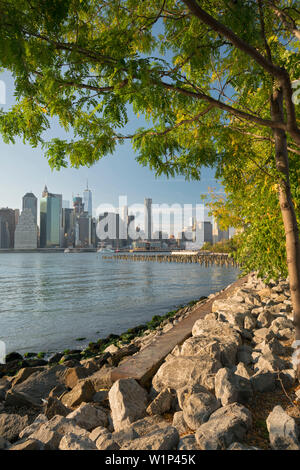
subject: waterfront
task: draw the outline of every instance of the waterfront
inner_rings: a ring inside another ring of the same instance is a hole
[[[231,267],[213,266],[205,267],[195,264],[158,263],[105,260],[95,253],[62,254],[30,253],[1,254],[0,261],[0,339],[6,343],[7,352],[16,350],[22,353],[29,351],[55,351],[70,348],[82,348],[92,341],[112,333],[119,334],[131,327],[147,322],[155,315],[162,315],[177,306],[217,291],[234,281],[239,273],[238,269]],[[85,341],[75,341],[80,337],[85,337]]]

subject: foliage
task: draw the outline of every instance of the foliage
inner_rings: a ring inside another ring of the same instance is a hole
[[[113,153],[118,144],[130,138],[139,163],[147,166],[158,175],[172,176],[182,173],[186,178],[199,179],[202,166],[216,167],[227,191],[228,202],[225,207],[235,224],[243,229],[239,254],[247,270],[254,266],[261,272],[285,273],[282,226],[276,200],[276,186],[281,179],[274,164],[274,129],[285,131],[294,173],[293,197],[297,203],[297,156],[300,152],[299,107],[293,105],[292,84],[300,77],[299,43],[299,14],[297,0],[147,0],[52,0],[0,0],[0,67],[11,71],[15,81],[16,104],[7,112],[0,111],[0,131],[5,142],[9,143],[20,137],[33,146],[42,145],[51,167],[91,165],[103,156]],[[280,88],[284,92],[285,122],[275,122],[270,113],[270,98],[274,90]],[[54,117],[66,131],[66,138],[47,141],[45,132],[51,125]],[[145,118],[148,126],[126,132],[129,111]]]
[[[236,252],[237,248],[237,243],[235,238],[232,238],[228,240],[222,240],[213,244],[209,242],[204,243],[204,244],[201,249],[201,251],[208,251],[216,253],[228,253],[233,254]]]

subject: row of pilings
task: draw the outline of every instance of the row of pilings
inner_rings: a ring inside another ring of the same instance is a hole
[[[137,254],[125,253],[127,254],[106,255],[101,258],[108,260],[118,260],[141,261],[152,261],[163,263],[167,262],[186,263],[197,263],[201,265],[208,266],[213,265],[238,267],[238,265],[232,257],[228,256],[228,254],[199,254],[193,255],[181,254],[153,254],[149,255]]]

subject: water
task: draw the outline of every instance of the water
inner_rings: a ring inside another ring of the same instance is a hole
[[[129,328],[147,322],[155,315],[163,315],[177,306],[219,290],[236,280],[239,271],[232,267],[205,267],[195,264],[164,263],[104,260],[96,253],[65,254],[61,253],[9,253],[0,255],[0,339],[6,343],[7,352],[16,351],[23,353],[29,351],[59,351],[69,348],[83,348],[90,341],[94,341],[111,333],[120,334]],[[85,341],[77,341],[78,337],[86,337]]]

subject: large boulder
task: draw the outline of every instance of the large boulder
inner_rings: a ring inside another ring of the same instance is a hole
[[[299,429],[294,419],[287,414],[282,408],[281,406],[275,406],[271,413],[269,415],[266,421],[269,434],[270,442],[272,449],[277,450],[300,450],[299,433]]]
[[[67,407],[72,408],[78,406],[83,402],[88,402],[92,401],[93,397],[95,394],[95,389],[93,384],[91,380],[86,379],[77,383],[71,391],[63,395],[61,399],[62,403]]]
[[[63,383],[63,378],[66,368],[62,365],[58,365],[51,368],[43,370],[42,372],[36,372],[29,376],[26,380],[9,390],[6,395],[6,404],[12,406],[18,407],[29,406],[40,408],[43,404],[43,400],[47,398],[51,390],[59,383]]]
[[[229,405],[229,404],[237,402],[242,403],[246,403],[252,398],[253,394],[251,383],[249,379],[239,374],[236,368],[234,369],[224,368],[219,370],[215,377],[215,392],[216,396],[221,402],[223,406]]]
[[[36,431],[40,428],[40,426],[48,421],[47,417],[43,414],[41,414],[36,417],[36,419],[30,425],[26,427],[21,431],[19,435],[20,439],[25,439],[27,438]]]
[[[28,416],[20,416],[15,414],[0,413],[0,436],[8,441],[13,442],[17,440],[19,435],[24,428],[28,425]]]
[[[161,391],[154,399],[149,405],[146,410],[146,412],[150,415],[161,415],[169,411],[171,408],[174,397],[174,396],[171,389],[167,388]]]
[[[185,422],[191,430],[196,430],[200,426],[209,419],[210,415],[220,407],[220,403],[213,394],[203,387],[195,385],[196,386],[188,386],[178,390],[178,398],[179,404],[183,411],[183,417]]]
[[[208,421],[199,427],[196,433],[196,440],[198,445],[201,450],[218,450],[225,449],[237,440],[242,440],[252,424],[252,419],[250,411],[242,405],[234,403],[221,408],[213,413]]]
[[[177,446],[179,441],[179,437],[178,432],[175,427],[170,426],[164,427],[166,428],[156,430],[149,434],[140,438],[138,438],[122,446],[121,450],[175,450]]]
[[[202,356],[192,357],[179,356],[177,357],[171,358],[161,366],[153,378],[152,383],[154,390],[158,392],[166,388],[170,388],[176,390],[186,385],[193,385],[197,384],[202,385],[210,390],[214,390],[214,376],[222,366],[220,362],[212,358],[203,351]]]
[[[121,379],[115,382],[109,393],[109,401],[112,414],[113,425],[116,431],[120,430],[142,417],[145,416],[148,399],[148,395],[145,389],[143,389],[132,377],[127,379]]]
[[[71,450],[75,451],[82,450],[87,451],[93,450],[97,450],[97,447],[95,443],[86,436],[82,436],[71,432],[66,434],[65,434],[60,441],[59,446],[59,450]]]
[[[55,416],[58,415],[62,416],[66,416],[71,412],[70,408],[67,408],[61,401],[54,397],[49,397],[47,400],[46,404],[44,406],[44,413],[48,419],[50,419]]]
[[[108,420],[107,415],[103,409],[98,406],[95,406],[90,403],[82,403],[76,410],[67,415],[67,419],[71,419],[77,425],[87,430],[87,431],[91,431],[95,428],[100,426],[105,428],[108,424]]]

